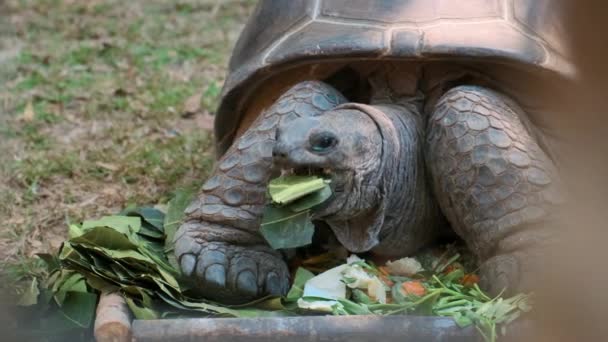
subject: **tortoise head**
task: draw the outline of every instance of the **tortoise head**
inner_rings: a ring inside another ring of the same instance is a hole
[[[374,217],[381,199],[379,183],[382,177],[380,173],[381,165],[383,139],[377,124],[370,116],[359,110],[344,108],[338,108],[315,117],[300,117],[282,124],[277,131],[277,139],[273,154],[274,164],[285,172],[320,175],[331,179],[332,197],[314,210],[313,218],[327,222],[343,245],[352,252],[360,252],[371,249],[376,243],[379,227],[375,227],[371,224],[364,227],[356,227],[345,223],[352,221],[361,221],[361,217],[365,216],[367,221]]]

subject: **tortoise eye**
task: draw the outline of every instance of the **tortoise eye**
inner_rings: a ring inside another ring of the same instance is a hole
[[[315,134],[310,137],[310,143],[311,147],[314,152],[325,152],[337,145],[338,141],[337,137],[331,133],[327,132],[323,132],[321,133]]]

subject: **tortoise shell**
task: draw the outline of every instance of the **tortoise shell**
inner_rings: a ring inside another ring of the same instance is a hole
[[[566,57],[560,21],[560,11],[555,1],[549,0],[288,0],[260,0],[244,29],[234,49],[215,124],[218,155],[223,154],[230,145],[251,99],[271,77],[296,66],[355,60],[411,60],[415,61],[448,60],[477,60],[502,64],[518,64],[535,72],[549,72],[566,75],[572,73],[573,68]]]

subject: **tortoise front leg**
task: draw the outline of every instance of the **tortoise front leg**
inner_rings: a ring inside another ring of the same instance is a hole
[[[554,238],[556,227],[551,223],[556,206],[561,202],[558,188],[559,179],[553,162],[541,147],[540,137],[528,121],[525,113],[514,101],[496,92],[477,86],[460,86],[450,90],[440,99],[429,120],[427,135],[427,162],[432,173],[435,191],[441,207],[457,234],[464,239],[481,261],[482,285],[495,294],[506,288],[508,292],[528,290],[532,288],[533,270],[545,246]]]
[[[249,129],[238,139],[218,162],[213,174],[203,186],[197,198],[186,210],[186,220],[176,234],[175,254],[185,275],[193,277],[197,282],[200,292],[208,298],[226,302],[237,302],[249,300],[267,294],[279,295],[285,293],[288,287],[288,269],[280,253],[270,248],[259,233],[259,226],[266,201],[266,189],[272,170],[272,151],[275,143],[276,127],[282,122],[304,116],[316,116],[345,101],[342,95],[329,85],[315,81],[306,81],[298,84],[290,89],[256,119]]]

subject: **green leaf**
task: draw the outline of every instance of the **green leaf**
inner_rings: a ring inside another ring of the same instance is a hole
[[[169,285],[177,289],[179,289],[179,285],[176,278],[171,273],[160,267],[159,266],[158,270],[164,281]]]
[[[363,291],[358,289],[353,289],[352,292],[353,300],[358,303],[368,305],[372,304],[373,302],[369,296]]]
[[[231,317],[242,317],[242,316],[237,309],[232,309],[218,305],[211,304],[203,301],[197,301],[187,298],[177,299],[162,293],[158,293],[158,296],[166,302],[166,303],[178,308],[186,310],[195,310],[207,313],[214,314],[220,314],[225,315]],[[244,315],[248,315],[255,311],[244,311]]]
[[[332,191],[330,187],[326,185],[322,189],[297,200],[287,206],[289,210],[295,212],[299,212],[307,210],[312,208],[324,202],[329,199],[332,195]]]
[[[359,304],[352,301],[346,299],[342,299],[338,298],[337,300],[343,307],[345,311],[352,315],[366,315],[373,314],[370,310],[367,305],[363,304]]]
[[[322,189],[328,185],[323,178],[316,176],[303,176],[291,175],[282,177],[271,180],[268,186],[268,191],[273,202],[279,204],[286,204],[310,194]]]
[[[104,227],[108,227],[126,235],[139,231],[141,227],[141,217],[117,216],[105,216],[98,220],[88,220],[83,222],[82,226],[82,230],[86,231],[92,228]]]
[[[71,240],[71,238],[75,238],[83,234],[83,230],[79,226],[74,224],[70,224],[68,230],[68,236]]]
[[[287,248],[293,248],[307,245],[311,243],[314,232],[314,226],[311,220],[310,213],[307,211],[299,213],[294,213],[287,209],[283,208],[279,208],[272,206],[267,206],[264,211],[264,217],[260,229],[261,233],[272,248],[276,249]]]
[[[167,214],[165,215],[164,228],[166,236],[165,243],[165,250],[168,252],[172,251],[174,235],[181,224],[183,219],[185,210],[192,200],[195,194],[194,190],[179,190],[175,193],[175,197],[168,202]]]
[[[125,300],[131,311],[134,315],[136,319],[145,320],[158,319],[159,317],[158,313],[154,310],[152,308],[146,307],[138,303],[132,299],[127,297]]]
[[[135,250],[114,250],[106,248],[100,247],[95,247],[94,249],[104,253],[112,259],[131,259],[126,261],[135,263],[139,262],[143,262],[148,264],[153,267],[155,263],[152,259],[144,255],[140,252]]]
[[[456,313],[456,314],[452,316],[456,324],[461,328],[465,328],[473,324],[474,322],[466,313],[464,314],[460,313]]]
[[[40,293],[38,286],[38,280],[34,277],[19,299],[16,305],[23,306],[30,306],[38,304],[38,297]]]
[[[148,223],[161,232],[165,231],[164,230],[164,226],[165,214],[161,211],[155,208],[149,207],[138,207],[140,208],[129,209],[124,211],[120,213],[120,215],[131,216],[139,216],[143,221]]]
[[[59,269],[60,267],[60,263],[58,257],[55,255],[48,254],[44,253],[40,253],[35,255],[40,258],[46,265],[47,269],[47,271],[49,274]]]
[[[69,240],[70,243],[75,244],[79,244],[87,246],[95,246],[102,247],[114,250],[133,250],[137,249],[137,244],[129,239],[129,235],[133,236],[135,234],[123,233],[111,227],[99,226],[101,227],[90,227],[85,233],[78,237]]]
[[[295,277],[293,284],[286,297],[285,296],[285,301],[290,302],[294,302],[303,296],[304,292],[304,287],[307,281],[313,278],[314,274],[302,267],[299,267],[296,272]]]
[[[60,311],[63,315],[77,327],[86,328],[90,327],[94,316],[97,302],[97,294],[82,292],[78,292],[70,291],[72,292],[67,292],[66,297]]]
[[[167,260],[174,270],[180,274],[181,274],[181,268],[177,259],[172,250],[171,250],[166,253]]]
[[[58,305],[62,306],[68,293],[71,292],[88,292],[87,289],[85,279],[80,273],[70,271],[62,270],[62,272],[67,272],[62,283],[56,282],[56,285],[53,289],[55,293],[55,299]]]
[[[84,275],[86,279],[87,284],[92,288],[100,292],[112,292],[117,291],[118,287],[94,274],[89,273]]]
[[[73,257],[78,257],[77,255],[78,253],[74,249],[69,243],[64,243],[61,248],[59,252],[59,260],[63,261],[69,259]]]
[[[450,283],[457,282],[463,278],[465,274],[463,270],[461,269],[457,269],[452,271],[446,275],[441,279],[444,283],[448,284]]]

